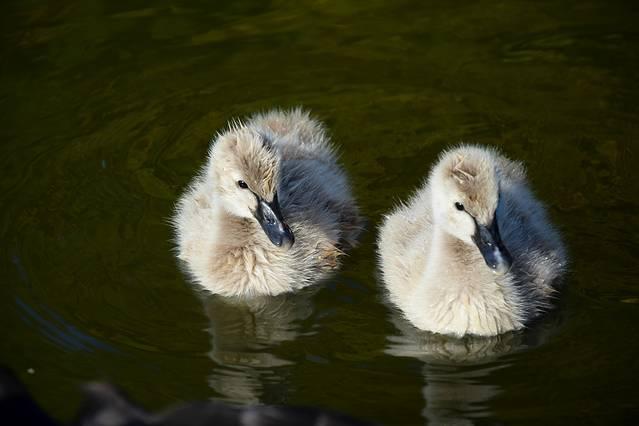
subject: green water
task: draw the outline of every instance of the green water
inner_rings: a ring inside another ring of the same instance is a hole
[[[460,420],[479,423],[563,424],[568,422],[618,424],[637,418],[639,367],[639,249],[639,104],[639,9],[635,2],[421,1],[260,2],[92,1],[57,2],[5,1],[0,29],[0,361],[13,367],[47,409],[67,419],[80,401],[79,383],[96,379],[113,380],[151,410],[186,400],[218,398],[230,401],[317,405],[387,424],[445,423]],[[380,216],[415,188],[443,148],[460,141],[493,145],[526,163],[533,186],[564,235],[573,262],[560,310],[534,329],[496,339],[457,342],[414,332],[385,303],[375,268],[374,240]],[[186,281],[173,257],[169,219],[176,198],[201,164],[212,136],[230,119],[272,107],[304,105],[327,124],[369,224],[361,245],[346,259],[341,273],[315,289],[252,306],[232,306],[215,299],[202,301]]]

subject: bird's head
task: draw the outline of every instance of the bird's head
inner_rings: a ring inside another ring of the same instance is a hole
[[[214,186],[212,190],[216,192],[223,208],[231,215],[257,221],[273,244],[284,249],[290,248],[294,242],[294,235],[285,221],[281,211],[278,195],[280,168],[280,160],[271,143],[266,137],[240,124],[235,124],[227,131],[219,135],[210,152],[209,170]]]
[[[504,273],[511,267],[511,256],[502,243],[498,222],[500,199],[499,177],[496,169],[495,160],[496,153],[488,149],[472,146],[462,146],[443,153],[430,175],[434,218],[435,223],[449,234],[468,244],[476,245],[488,266],[496,273]]]

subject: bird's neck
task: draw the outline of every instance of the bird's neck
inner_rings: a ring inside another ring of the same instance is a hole
[[[219,250],[226,251],[236,248],[245,248],[254,239],[257,232],[261,230],[255,220],[238,217],[228,212],[217,203],[213,205],[213,211],[215,227],[215,233],[217,236],[217,246]]]
[[[464,285],[464,278],[472,267],[472,262],[478,255],[473,247],[451,235],[440,227],[434,226],[429,247],[429,251],[423,272],[421,281],[422,285],[430,286],[437,285],[453,286]],[[446,282],[442,282],[442,277],[446,277]]]

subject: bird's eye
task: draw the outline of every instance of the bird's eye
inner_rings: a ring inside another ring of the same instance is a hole
[[[459,211],[464,211],[464,207],[463,204],[459,203],[460,202],[455,202],[455,208]]]
[[[242,180],[238,180],[237,183],[239,187],[243,189],[247,189],[248,187],[248,185]]]

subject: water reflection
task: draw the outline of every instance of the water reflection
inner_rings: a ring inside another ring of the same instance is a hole
[[[422,331],[417,329],[403,319],[398,311],[392,311],[391,320],[398,330],[399,334],[388,338],[388,344],[385,352],[391,355],[416,358],[423,361],[422,373],[424,381],[422,392],[425,404],[421,415],[431,424],[473,424],[472,419],[488,417],[492,414],[490,410],[490,401],[502,391],[494,375],[496,371],[510,367],[510,363],[505,356],[514,354],[539,345],[545,342],[557,328],[559,317],[557,313],[550,315],[526,331],[512,332],[492,337],[467,336],[463,338],[454,338]]]
[[[261,403],[269,389],[278,387],[282,381],[282,369],[294,363],[276,354],[278,346],[284,342],[293,341],[304,333],[312,333],[312,330],[303,331],[302,321],[308,318],[314,311],[312,297],[317,291],[316,287],[293,294],[284,294],[272,297],[258,297],[250,299],[229,298],[217,296],[208,297],[204,302],[205,311],[210,321],[211,346],[210,357],[216,365],[208,383],[225,400],[240,403]]]
[[[487,417],[491,415],[488,402],[501,392],[501,388],[494,384],[486,383],[494,371],[508,366],[506,365],[476,367],[468,370],[452,366],[445,366],[425,364],[422,370],[425,382],[422,392],[425,401],[425,405],[421,415],[431,424],[473,424],[471,419]]]

